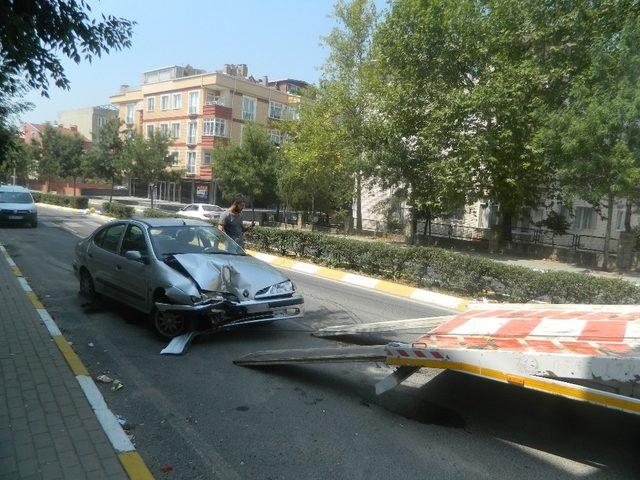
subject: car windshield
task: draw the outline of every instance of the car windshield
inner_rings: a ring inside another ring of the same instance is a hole
[[[33,203],[33,199],[30,193],[26,192],[12,192],[0,191],[0,203],[32,204]]]
[[[214,205],[203,205],[202,208],[206,211],[216,212],[220,212],[224,211],[224,209],[218,206]]]
[[[200,253],[211,254],[245,255],[244,251],[232,240],[228,236],[212,226],[185,225],[187,226],[180,226],[153,227],[149,229],[149,233],[153,246],[154,250],[158,256],[166,256],[174,254]]]

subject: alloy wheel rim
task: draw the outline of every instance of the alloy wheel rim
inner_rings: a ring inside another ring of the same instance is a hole
[[[164,312],[157,311],[156,316],[156,326],[159,331],[164,335],[169,336],[173,336],[181,330],[184,324],[184,320],[177,315]]]

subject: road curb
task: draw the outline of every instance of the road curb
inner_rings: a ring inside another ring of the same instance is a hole
[[[30,300],[51,336],[76,378],[100,425],[115,451],[122,466],[131,480],[153,480],[153,476],[130,440],[107,405],[100,391],[91,377],[87,369],[64,336],[55,322],[28,283],[2,243],[0,243],[0,256],[3,256],[13,272],[25,294]],[[63,210],[69,207],[58,207]],[[69,209],[74,211],[78,209]]]
[[[418,288],[349,272],[320,266],[315,264],[246,249],[247,253],[258,259],[274,266],[287,268],[296,271],[349,284],[414,300],[428,304],[459,311],[465,311],[471,300],[463,298]]]
[[[60,206],[58,205],[39,202],[36,202],[35,205],[58,210],[71,212],[78,213],[84,213],[84,214],[110,221],[115,219],[115,217],[112,217],[99,213],[92,207],[85,209],[80,209],[69,207]],[[95,210],[92,213],[91,210]]]

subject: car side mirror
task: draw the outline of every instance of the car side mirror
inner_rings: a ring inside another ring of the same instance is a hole
[[[126,259],[136,261],[142,262],[144,260],[140,251],[133,250],[131,251],[126,251],[124,255]]]

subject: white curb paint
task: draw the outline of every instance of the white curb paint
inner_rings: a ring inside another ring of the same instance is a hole
[[[342,281],[352,284],[369,288],[373,288],[380,280],[376,279],[356,274],[346,273],[342,279]]]
[[[10,256],[6,253],[6,249],[5,252],[5,258],[7,262],[11,267],[15,267],[17,266]]]
[[[92,378],[84,375],[78,375],[76,378],[82,389],[95,414],[105,433],[109,439],[114,449],[118,452],[126,452],[133,451],[136,449],[118,422],[115,416],[108,408],[101,393],[95,384]]]
[[[22,288],[25,292],[31,292],[33,291],[26,280],[22,277],[16,277]]]
[[[51,336],[62,336],[62,334],[52,318],[45,309],[36,309],[38,313],[44,324],[48,330]]]
[[[459,298],[434,292],[428,291],[421,289],[417,289],[410,295],[412,299],[434,304],[447,307],[453,309],[457,309],[462,299]]]
[[[306,273],[313,274],[317,273],[317,272],[320,268],[319,266],[303,262],[296,262],[291,268],[294,270],[300,271]]]

